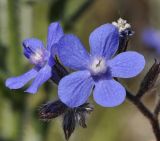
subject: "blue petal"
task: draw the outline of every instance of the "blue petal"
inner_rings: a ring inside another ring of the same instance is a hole
[[[24,50],[23,51],[25,56],[29,59],[31,55],[35,54],[38,50],[45,50],[43,42],[41,40],[34,38],[27,38],[29,39],[25,39],[22,44],[23,44]]]
[[[37,71],[34,69],[32,69],[22,75],[17,77],[8,78],[5,83],[6,87],[10,88],[11,89],[18,89],[22,87],[29,81],[37,75]]]
[[[77,71],[79,72],[75,72],[63,78],[60,82],[58,88],[58,93],[60,100],[68,106],[71,107],[77,107],[85,103],[90,95],[94,84],[89,72],[87,71]]]
[[[55,55],[59,56],[58,53],[58,48],[61,46],[57,43],[56,42],[53,46],[52,44],[51,55],[54,59]]]
[[[39,87],[44,83],[52,76],[51,71],[51,67],[49,65],[45,65],[42,69],[41,68],[37,75],[30,87],[24,92],[32,93],[33,94],[37,92]]]
[[[91,48],[91,53],[93,56],[97,56],[104,57],[107,59],[112,57],[114,55],[118,48],[119,42],[119,34],[118,30],[114,25],[110,24],[105,24],[95,29],[90,35],[89,41]]]
[[[97,82],[95,87],[93,97],[94,95],[94,101],[95,99],[96,103],[104,107],[112,107],[120,105],[125,99],[126,95],[126,92],[124,88],[121,84],[114,80],[101,80]]]
[[[48,32],[47,43],[47,48],[50,52],[51,51],[51,47],[56,43],[58,43],[58,42],[63,35],[64,35],[63,30],[59,22],[53,22],[55,23],[51,23],[48,28]]]
[[[80,41],[76,36],[72,35],[66,35],[62,37],[59,44],[58,53],[60,59],[64,65],[73,69],[78,70],[84,70],[87,66],[89,62],[89,56],[87,52],[83,46]]]
[[[128,78],[133,77],[137,75],[143,70],[145,65],[145,61],[144,56],[143,56],[140,54],[136,52],[132,51],[128,51],[123,53],[122,53],[116,56],[116,57],[109,61],[108,62],[109,68],[110,66],[111,73],[113,77]]]

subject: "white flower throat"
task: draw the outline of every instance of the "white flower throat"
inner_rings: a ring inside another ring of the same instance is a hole
[[[31,63],[36,64],[34,65],[38,65],[42,67],[45,65],[46,61],[46,56],[44,50],[38,49],[30,56],[30,59]]]
[[[107,65],[105,59],[103,58],[94,58],[89,68],[90,70],[93,75],[97,75],[105,73],[107,69]]]
[[[36,64],[42,61],[43,59],[43,52],[41,50],[37,50],[34,54],[30,55],[32,56],[30,57],[33,63]]]

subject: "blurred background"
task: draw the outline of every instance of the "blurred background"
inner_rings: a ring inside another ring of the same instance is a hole
[[[62,118],[55,119],[49,122],[44,122],[39,119],[37,113],[39,106],[47,102],[47,101],[56,99],[57,95],[57,87],[48,82],[44,85],[40,89],[36,95],[32,95],[24,93],[25,88],[20,90],[10,90],[5,87],[5,79],[9,77],[19,75],[29,70],[32,66],[28,63],[27,59],[23,56],[21,43],[25,38],[32,37],[36,37],[46,42],[47,28],[50,23],[54,21],[60,21],[66,33],[73,33],[80,37],[83,43],[88,47],[88,38],[91,31],[98,26],[105,23],[110,23],[117,20],[120,17],[126,19],[132,26],[135,33],[130,42],[129,43],[129,50],[134,50],[138,51],[144,55],[147,63],[145,69],[142,74],[132,79],[122,80],[127,88],[133,92],[136,92],[143,77],[154,61],[155,53],[150,51],[142,44],[140,35],[144,28],[150,26],[155,27],[160,29],[160,18],[159,14],[160,4],[160,0],[0,0],[0,141],[65,141],[61,124]],[[149,123],[134,106],[134,105],[126,100],[124,104],[114,108],[103,108],[96,105],[94,112],[88,117],[88,128],[86,129],[76,128],[75,133],[71,136],[70,141],[150,141],[154,140],[151,127]],[[155,93],[145,96],[145,103],[152,109],[154,103]]]

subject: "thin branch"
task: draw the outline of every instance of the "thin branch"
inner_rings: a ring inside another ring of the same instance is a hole
[[[160,130],[158,118],[157,119],[151,111],[150,113],[150,110],[142,103],[140,99],[135,96],[128,91],[127,92],[127,96],[128,100],[132,102],[139,110],[150,122],[152,126],[153,132],[156,138],[156,141],[160,141]]]
[[[142,112],[144,116],[150,119],[154,118],[153,117],[152,114],[147,108],[137,97],[133,95],[128,91],[127,92],[127,97],[129,101],[130,101],[135,105],[136,105],[137,108]]]

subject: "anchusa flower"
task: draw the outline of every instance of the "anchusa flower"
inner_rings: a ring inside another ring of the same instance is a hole
[[[27,83],[34,78],[35,78],[32,83],[30,87],[25,91],[33,94],[37,92],[38,88],[45,82],[52,77],[53,77],[52,68],[54,66],[55,62],[54,58],[53,58],[56,52],[56,45],[59,41],[59,40],[63,35],[64,34],[62,29],[59,23],[57,22],[55,22],[49,25],[48,31],[47,44],[45,49],[43,42],[41,40],[34,38],[29,38],[24,40],[22,44],[23,46],[23,52],[25,56],[30,62],[30,63],[34,65],[33,69],[32,69],[20,76],[16,77],[8,78],[6,81],[6,86],[11,89],[18,89],[22,87]],[[54,50],[54,53],[51,53],[51,48],[53,52]]]
[[[158,141],[160,137],[160,131],[158,117],[160,106],[160,100],[158,100],[153,113],[144,105],[140,98],[154,86],[160,72],[160,63],[156,61],[144,78],[140,86],[140,88],[137,94],[132,94],[119,83],[118,78],[129,78],[137,76],[143,69],[145,65],[145,59],[142,55],[134,51],[126,51],[129,39],[134,33],[131,28],[131,25],[127,21],[120,18],[118,21],[111,24],[104,24],[95,29],[90,35],[89,39],[90,49],[90,53],[88,53],[79,39],[75,35],[69,34],[64,34],[62,28],[58,22],[53,23],[49,26],[48,31],[47,44],[45,48],[41,40],[34,38],[30,38],[23,41],[23,46],[24,54],[30,63],[34,65],[33,69],[18,77],[13,77],[6,80],[6,86],[12,89],[19,89],[35,77],[30,87],[25,91],[31,93],[36,93],[39,87],[45,82],[50,79],[51,80],[58,85],[58,94],[59,98],[58,100],[49,102],[41,106],[39,110],[39,116],[41,120],[46,121],[62,116],[62,125],[66,140],[68,140],[78,124],[83,128],[87,127],[86,123],[87,115],[92,112],[94,108],[88,101],[91,94],[93,91],[93,97],[96,103],[104,107],[112,107],[117,106],[124,102],[127,93],[127,97],[132,103],[136,105],[140,112],[147,117],[152,125],[155,136]],[[159,51],[159,33],[152,30],[146,30],[143,37],[147,44],[154,47]],[[70,71],[74,70],[76,71],[71,73],[64,67],[68,67]]]
[[[139,74],[143,69],[145,65],[145,61],[143,56],[137,52],[131,51],[124,52],[119,54],[113,58],[112,58],[116,53],[118,49],[119,43],[119,32],[117,27],[111,24],[104,24],[97,28],[90,34],[89,40],[90,48],[91,46],[90,54],[86,51],[84,47],[80,41],[77,37],[71,34],[63,36],[60,40],[58,50],[58,54],[61,61],[65,66],[78,71],[74,72],[67,76],[61,79],[58,86],[58,95],[61,101],[70,107],[77,107],[85,103],[88,99],[91,93],[94,88],[93,95],[95,102],[98,104],[105,107],[112,107],[116,106],[120,104],[125,100],[126,94],[125,88],[118,82],[114,80],[114,77],[124,78],[128,78],[133,77]]]

